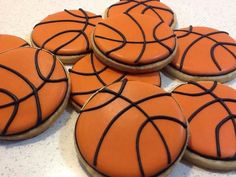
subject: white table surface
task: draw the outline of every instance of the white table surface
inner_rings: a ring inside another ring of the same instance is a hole
[[[38,136],[32,139],[19,142],[0,142],[0,177],[75,177],[88,177],[79,164],[74,146],[74,127],[76,119],[75,113],[69,105],[68,107],[55,124],[45,132]],[[117,1],[115,0],[0,0],[0,33],[12,34],[28,39],[33,26],[49,14],[65,9],[77,9],[81,7],[87,10],[100,14],[104,11],[106,7]],[[161,0],[171,7],[177,13],[178,21],[178,27],[186,27],[190,25],[199,25],[212,27],[227,31],[236,39],[236,0]],[[180,162],[175,168],[170,176],[175,177],[236,177],[236,172],[223,173],[209,172],[193,166]],[[163,88],[170,91],[173,86],[179,84],[179,81],[174,81],[162,75]],[[226,84],[236,88],[236,79]]]

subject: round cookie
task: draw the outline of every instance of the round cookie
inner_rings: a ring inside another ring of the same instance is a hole
[[[58,60],[48,52],[30,47],[26,47],[22,48],[19,48],[5,52],[0,55],[0,113],[1,117],[0,122],[0,140],[20,140],[30,138],[37,135],[45,130],[57,119],[64,109],[66,107],[70,92],[67,74],[59,60]]]
[[[174,31],[177,37],[178,47],[178,53],[170,65],[166,67],[166,71],[170,74],[180,79],[186,81],[197,80],[214,80],[222,82],[228,81],[232,79],[236,76],[236,41],[230,37],[228,33],[210,28],[206,27],[194,27],[190,26],[189,28],[185,28]]]
[[[66,10],[48,16],[35,26],[32,32],[31,39],[34,46],[45,49],[51,52],[57,56],[63,63],[67,64],[71,64],[76,62],[80,58],[91,51],[90,44],[90,36],[92,31],[98,22],[102,19],[100,15],[96,15],[92,13],[83,10],[82,8],[78,10]]]
[[[162,22],[159,22],[154,18],[150,16],[141,14],[121,14],[117,15],[114,15],[98,23],[93,33],[91,43],[95,53],[101,61],[110,66],[114,68],[125,72],[134,73],[142,73],[156,71],[162,68],[171,62],[176,52],[176,39],[173,30],[169,26]]]
[[[5,34],[0,34],[0,53],[2,53],[16,48],[29,46],[29,44],[24,40],[19,37],[11,35]]]
[[[129,14],[136,13],[143,14],[152,16],[160,21],[167,23],[170,27],[174,28],[176,25],[176,16],[172,9],[166,5],[162,3],[157,0],[123,0],[112,5],[106,10],[105,15],[106,17],[110,17],[113,15],[115,15],[123,13],[131,13]]]
[[[189,123],[190,137],[188,148],[185,154],[186,159],[194,164],[204,168],[219,170],[236,170],[236,99],[236,90],[225,85],[211,81],[203,81],[199,82],[191,82],[187,84],[184,84],[178,87],[172,92],[172,96],[176,99],[183,111],[183,113],[188,120]]]
[[[136,80],[145,82],[159,86],[161,85],[161,80],[159,72],[155,72],[144,74],[136,74],[136,75],[124,73],[113,69],[105,65],[99,61],[93,53],[92,53],[77,61],[77,62],[70,71],[71,85],[71,93],[72,103],[78,111],[84,104],[88,100],[90,96],[103,87],[122,80],[125,78],[129,80]]]
[[[80,161],[92,176],[112,176],[133,177],[166,176],[171,170],[174,165],[181,157],[187,144],[188,135],[186,122],[178,105],[174,99],[167,93],[160,88],[153,85],[142,82],[122,80],[102,89],[97,94],[93,95],[89,101],[84,107],[77,121],[75,132],[76,143]]]

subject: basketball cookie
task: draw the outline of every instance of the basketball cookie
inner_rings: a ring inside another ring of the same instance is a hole
[[[135,13],[144,14],[152,16],[162,22],[163,22],[167,23],[170,27],[174,28],[176,25],[176,16],[172,9],[170,8],[166,5],[162,3],[157,0],[124,0],[112,5],[106,10],[105,15],[106,17],[110,17],[110,16],[119,14],[124,13],[131,13],[129,14]]]
[[[16,36],[4,34],[0,34],[0,54],[2,53],[16,48],[29,46],[29,44],[24,40]]]
[[[171,62],[176,52],[176,39],[173,30],[169,26],[162,22],[159,22],[154,18],[150,16],[141,14],[118,14],[120,15],[115,15],[108,18],[99,23],[95,29],[93,34],[91,43],[95,53],[101,61],[110,66],[116,69],[131,73],[142,73],[147,72],[156,71],[162,68]]]
[[[190,132],[190,139],[188,149],[185,154],[185,158],[192,163],[204,168],[220,170],[236,170],[236,99],[236,90],[225,85],[210,81],[203,81],[199,82],[191,82],[177,87],[172,93],[173,96],[177,101],[182,109],[183,113],[188,120]]]
[[[174,165],[181,157],[187,144],[188,135],[186,122],[178,105],[171,95],[160,88],[153,85],[142,82],[124,80],[104,88],[90,98],[89,102],[85,105],[77,121],[75,132],[76,143],[80,161],[84,165],[86,170],[93,176],[107,176],[137,177],[166,176],[171,170]]]
[[[189,28],[180,29],[174,31],[177,37],[178,47],[178,53],[170,65],[166,67],[166,71],[170,74],[180,79],[185,81],[196,80],[214,80],[222,82],[228,81],[232,79],[236,76],[236,41],[232,38],[231,38],[227,32],[219,31],[211,28],[203,27],[194,27],[190,26]]]
[[[77,61],[77,62],[70,71],[71,85],[72,85],[71,89],[71,93],[72,103],[78,111],[81,108],[91,95],[103,87],[122,80],[125,78],[129,80],[136,80],[146,82],[154,85],[161,86],[160,72],[155,72],[144,74],[135,74],[137,75],[128,74],[112,69],[99,61],[93,53],[92,53]]]
[[[0,113],[1,117],[0,122],[0,140],[20,140],[30,138],[37,135],[45,130],[55,121],[65,108],[69,97],[70,92],[67,74],[62,64],[52,55],[46,51],[28,47],[11,50],[0,55]]]
[[[102,19],[100,15],[96,15],[92,13],[83,10],[82,8],[78,10],[64,10],[63,12],[59,12],[48,16],[38,24],[34,28],[31,37],[33,45],[39,48],[45,49],[51,52],[57,56],[63,63],[67,64],[71,64],[75,62],[80,58],[91,51],[90,44],[90,36],[92,31],[98,22]]]

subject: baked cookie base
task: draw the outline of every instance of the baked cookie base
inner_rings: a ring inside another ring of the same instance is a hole
[[[128,65],[117,62],[110,58],[109,58],[102,53],[97,47],[93,38],[94,34],[92,34],[91,37],[91,46],[93,50],[95,55],[97,56],[100,61],[104,63],[104,64],[116,69],[122,71],[129,73],[145,73],[157,71],[161,69],[170,63],[175,55],[178,47],[176,43],[176,46],[174,52],[167,58],[161,61],[157,61],[156,63],[147,64],[142,66],[136,66]]]
[[[76,63],[78,60],[82,58],[86,55],[88,54],[75,55],[67,56],[60,55],[56,55],[54,54],[56,57],[57,58],[64,64],[67,64],[68,65]],[[30,40],[31,46],[35,48],[40,48],[33,42],[32,37]],[[51,53],[50,50],[49,52]],[[46,50],[45,48],[44,50]]]
[[[85,105],[80,105],[78,104],[74,101],[73,100],[71,97],[71,103],[74,108],[75,108],[76,112],[78,112],[79,113],[83,108],[93,97],[95,95],[101,90],[105,87],[107,87],[106,86],[102,87],[92,94],[84,104]]]
[[[69,74],[66,72],[68,80],[68,87],[64,100],[60,106],[54,114],[49,117],[44,123],[39,126],[28,131],[24,133],[15,135],[4,136],[0,136],[0,140],[9,141],[16,141],[28,139],[32,138],[40,134],[48,129],[59,117],[64,111],[68,103],[68,102],[70,95],[70,83]]]
[[[168,74],[175,78],[179,78],[177,79],[188,82],[189,81],[217,81],[223,83],[233,80],[236,76],[236,70],[230,73],[224,75],[214,76],[195,76],[189,75],[179,71],[171,66],[169,65],[163,69]]]
[[[86,172],[89,176],[94,177],[108,177],[110,176],[106,176],[97,171],[86,162],[82,156],[78,147],[76,137],[76,133],[74,133],[74,139],[75,139],[74,143],[77,154],[79,161],[80,162],[82,167]],[[181,153],[178,158],[170,167],[163,171],[160,175],[156,176],[157,177],[167,177],[172,171],[177,163],[180,162],[186,151],[189,139],[189,128],[187,128],[187,138],[185,144]],[[82,111],[84,108],[88,103],[96,94],[98,92],[104,88],[104,87],[102,88],[91,96],[84,105],[81,109]],[[78,114],[76,123],[75,127],[77,124],[78,118]]]
[[[79,113],[81,111],[82,107],[75,102],[76,101],[71,100],[71,104],[74,108],[76,111],[77,112]]]
[[[208,159],[198,155],[194,153],[189,150],[186,150],[184,155],[184,159],[189,162],[193,164],[202,168],[212,170],[227,171],[231,171],[236,170],[236,160],[234,161],[224,161]]]

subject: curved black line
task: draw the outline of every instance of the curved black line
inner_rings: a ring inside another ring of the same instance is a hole
[[[55,55],[53,55],[53,63],[50,71],[48,75],[50,75],[47,78],[43,76],[43,75],[40,69],[39,64],[39,54],[41,50],[37,49],[35,53],[35,65],[38,76],[39,74],[40,79],[46,82],[50,82],[52,83],[65,81],[69,80],[67,78],[57,79],[50,79],[51,75],[52,75],[54,70],[55,70],[56,64],[56,60],[57,60]]]
[[[236,118],[236,115],[230,115],[228,116],[221,121],[216,127],[215,130],[216,139],[216,143],[218,155],[220,158],[222,154],[221,155],[220,140],[220,130],[221,128],[227,121],[232,120]],[[235,151],[236,153],[236,150]]]
[[[167,37],[165,37],[163,38],[158,40],[162,42],[172,38],[175,38],[177,36],[174,34]]]
[[[86,22],[84,21],[77,20],[73,20],[67,19],[69,20],[65,19],[67,20],[53,20],[49,21],[41,22],[35,25],[34,28],[38,27],[36,26],[41,26],[41,25],[54,23],[69,22],[79,23],[82,24]],[[88,25],[95,27],[97,25],[88,22]]]
[[[7,131],[15,117],[18,111],[19,104],[18,99],[16,96],[7,90],[0,88],[0,94],[1,92],[3,93],[10,97],[12,100],[13,98],[15,105],[14,103],[14,108],[12,113],[8,121],[7,122],[7,123],[4,128],[0,134],[3,135],[4,135],[8,132]]]
[[[174,12],[169,9],[161,7],[153,6],[148,6],[150,5],[146,6],[146,8],[142,11],[143,15],[147,10],[156,9],[165,11],[171,13],[173,16]],[[162,21],[164,22],[163,18]],[[156,10],[155,12],[157,13]]]
[[[93,54],[89,55],[91,56],[91,63],[93,71],[95,75],[99,81],[103,86],[106,86],[107,85],[100,76],[99,73],[98,75],[94,64],[94,59]]]
[[[71,15],[75,17],[83,18],[87,18],[86,17],[72,13],[72,12],[66,9],[64,9],[64,11]],[[94,15],[96,16],[88,16],[89,19],[97,18],[101,18],[103,16],[99,15]],[[83,9],[79,8],[79,9],[81,12],[85,12],[86,13]]]
[[[207,91],[196,93],[187,93],[176,91],[172,91],[172,93],[181,95],[190,96],[202,96],[208,94],[213,91],[214,91],[215,87],[216,89],[217,83],[215,80],[211,88],[209,89],[207,89]],[[192,84],[192,82],[189,82],[189,84]],[[178,87],[175,89],[176,90]]]
[[[91,111],[96,110],[105,106],[109,104],[114,101],[117,97],[118,96],[116,96],[112,98],[106,102],[102,104],[95,107],[90,108],[81,110],[81,114],[83,112],[87,112]],[[120,95],[122,93],[127,82],[127,81],[125,78],[122,83],[122,85],[119,91],[118,92]],[[101,91],[98,93],[102,93],[102,89]]]
[[[116,32],[122,39],[123,40],[121,45],[111,50],[106,52],[106,55],[108,55],[113,52],[122,48],[126,45],[126,41],[127,42],[125,37],[120,31],[116,29],[111,26],[101,22],[100,21],[99,25],[102,25]]]
[[[25,47],[30,45],[26,42],[26,43],[23,44],[19,47]]]
[[[130,3],[129,1],[122,1],[124,2],[120,2],[116,4],[112,4],[108,9],[107,11],[107,15],[109,18],[110,9],[114,8],[113,7],[122,5]]]
[[[190,25],[188,30],[174,30],[174,32],[186,32],[186,34],[180,35],[176,35],[176,36],[178,39],[186,37],[191,34],[192,34],[193,30],[193,26],[191,25]]]
[[[222,69],[220,65],[218,63],[215,56],[215,51],[216,47],[220,46],[224,48],[226,50],[232,55],[235,60],[236,60],[236,54],[235,54],[230,50],[226,47],[224,46],[226,45],[235,46],[236,48],[236,42],[235,44],[231,43],[223,42],[219,42],[215,44],[212,46],[212,47],[210,51],[212,59],[217,66],[220,70],[221,71]]]
[[[69,41],[67,41],[64,45],[63,43],[63,46],[60,46],[52,51],[50,51],[56,54],[56,52],[60,49],[65,45],[69,44],[67,43],[69,42],[69,43],[73,41],[78,37],[79,37],[79,34],[82,34],[84,37],[85,38],[87,47],[86,47],[88,50],[88,40],[87,35],[83,32],[85,31],[77,30],[65,30],[67,31],[63,31],[55,34],[49,38],[44,41],[41,48],[45,48],[45,45],[52,40],[57,37],[63,34],[70,33],[80,33],[77,35]]]
[[[139,55],[138,56],[134,61],[134,63],[138,63],[141,59],[146,49],[146,44],[147,46],[146,41],[146,37],[145,33],[143,29],[137,20],[131,16],[131,15],[127,13],[127,15],[138,27],[140,29],[143,40],[142,50],[141,50]]]
[[[60,49],[66,46],[74,41],[82,35],[85,39],[86,43],[86,50],[89,50],[89,40],[87,36],[84,31],[81,31],[80,33],[75,36],[75,37],[70,40],[59,46],[54,50],[53,49],[53,53],[57,53]]]
[[[147,6],[142,12],[142,14],[145,14],[147,10],[150,10],[154,12],[159,18],[161,22],[165,22],[165,21],[162,17],[156,10],[156,9],[159,10],[160,10],[170,13],[172,16],[170,23],[167,25],[172,26],[174,22],[174,12],[172,10],[165,8],[153,6]]]
[[[144,4],[149,1],[148,0],[141,2],[139,2],[134,0],[129,2],[135,2],[136,4],[127,9],[124,13],[128,13],[135,8],[142,5],[146,7],[148,5]]]
[[[87,13],[85,11],[81,10],[81,11],[84,16],[86,20],[84,22],[84,27],[82,28],[80,33],[70,40],[60,46],[57,47],[54,51],[54,53],[57,53],[59,50],[72,42],[82,35],[84,36],[86,43],[86,50],[89,50],[89,40],[86,34],[85,35],[85,30],[86,30],[89,24],[87,23],[89,23],[89,19]]]
[[[155,26],[153,30],[153,36],[156,41],[157,42],[166,49],[168,50],[170,56],[171,52],[172,54],[174,50],[162,42],[163,40],[162,38],[162,41],[158,39],[156,35],[156,30],[161,26],[159,25],[163,24],[163,22],[161,22]],[[175,35],[171,35],[171,37],[175,37]],[[163,39],[166,40],[166,38]],[[168,36],[167,38],[169,38]]]
[[[208,102],[200,107],[192,114],[191,115],[188,120],[189,122],[190,123],[191,123],[198,113],[199,113],[207,107],[213,105],[211,104],[220,103],[220,99],[221,100],[225,102],[231,102],[236,103],[236,100],[228,98],[223,98],[225,99],[219,98],[217,98],[213,100],[209,102]]]

